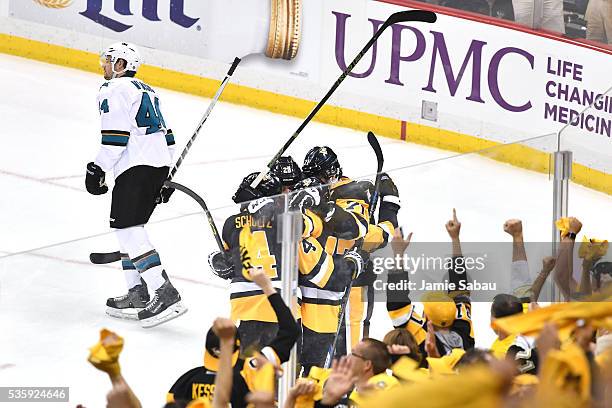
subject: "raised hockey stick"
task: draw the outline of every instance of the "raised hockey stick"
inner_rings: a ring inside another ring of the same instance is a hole
[[[169,174],[167,181],[171,181],[197,137],[202,127],[208,118],[212,110],[216,104],[238,65],[241,61],[241,59],[236,57],[233,62],[230,68],[204,114],[195,130]],[[90,253],[90,261],[94,264],[104,264],[119,261],[121,257],[119,251],[104,253]]]
[[[324,368],[330,368],[335,354],[336,353],[337,343],[340,333],[344,323],[344,317],[346,313],[346,309],[355,278],[352,278],[343,295],[338,320],[338,327],[331,347],[326,357]],[[374,187],[374,192],[370,199],[369,208],[372,209],[374,204],[374,200],[377,195],[378,189],[380,182],[380,174],[382,170],[384,159],[380,145],[374,134],[370,131],[368,134],[368,141],[375,153],[377,161],[377,172]],[[363,243],[363,239],[356,245],[359,250]]]
[[[208,118],[212,110],[216,104],[238,65],[242,60],[236,56],[230,68],[204,114],[190,139],[186,145],[177,161],[170,172],[168,177],[168,181],[171,181],[197,137],[202,127]]]
[[[175,182],[167,181],[163,184],[166,186],[181,191],[189,196],[195,200],[202,208],[207,218],[208,222],[220,251],[223,252],[225,250],[219,233],[213,218],[204,200],[196,193],[192,190],[185,186]]]
[[[284,153],[323,106],[348,75],[377,40],[387,27],[397,23],[411,21],[434,23],[437,18],[436,14],[430,11],[418,10],[408,10],[394,13],[383,23],[373,36],[334,83],[330,89],[291,136],[276,154],[269,162],[266,167],[254,180],[251,184],[251,188],[256,188],[268,172],[273,167],[276,162]]]
[[[374,223],[374,214],[377,206],[379,195],[379,189],[381,177],[382,167],[384,162],[384,158],[382,154],[382,150],[378,141],[373,132],[369,131],[368,134],[368,141],[371,146],[376,154],[377,162],[377,171],[375,179],[374,190],[371,199],[371,203],[369,208],[370,216],[370,223]]]

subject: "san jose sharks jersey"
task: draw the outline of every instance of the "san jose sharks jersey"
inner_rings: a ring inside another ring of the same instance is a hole
[[[97,99],[98,108],[101,119],[101,147],[94,162],[107,172],[112,170],[115,178],[129,168],[141,165],[156,167],[171,166],[175,142],[173,133],[167,126],[161,111],[160,100],[154,89],[141,81],[132,77],[119,77],[106,82],[100,87]]]

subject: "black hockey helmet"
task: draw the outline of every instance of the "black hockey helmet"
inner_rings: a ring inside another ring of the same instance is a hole
[[[257,172],[253,172],[244,178],[231,200],[238,204],[242,203],[260,198],[273,196],[281,193],[282,187],[280,180],[275,176],[273,174],[267,173],[256,188],[252,188],[251,184],[257,177],[261,173]]]
[[[338,178],[343,174],[337,156],[332,149],[326,146],[321,147],[315,146],[306,154],[302,168],[303,176],[306,177],[315,177],[324,182],[328,182],[333,178]]]
[[[270,172],[279,178],[283,186],[293,188],[295,184],[302,180],[302,172],[299,166],[293,159],[291,156],[281,156],[275,163]]]

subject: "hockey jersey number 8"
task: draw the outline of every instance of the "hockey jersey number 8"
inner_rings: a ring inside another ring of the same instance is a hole
[[[101,118],[101,148],[94,162],[105,171],[112,170],[115,178],[129,168],[140,165],[146,165],[154,167],[171,166],[175,141],[171,130],[167,126],[161,111],[159,98],[154,89],[141,81],[131,77],[119,77],[106,82],[100,88],[97,100],[98,108]]]

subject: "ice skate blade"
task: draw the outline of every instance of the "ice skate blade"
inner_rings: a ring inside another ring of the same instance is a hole
[[[181,301],[180,301],[170,306],[158,315],[145,319],[141,320],[141,324],[143,328],[151,328],[174,319],[187,312],[188,310],[182,303]]]
[[[114,318],[126,320],[138,320],[138,312],[142,310],[142,308],[115,309],[113,308],[107,307],[106,312],[107,315]]]

